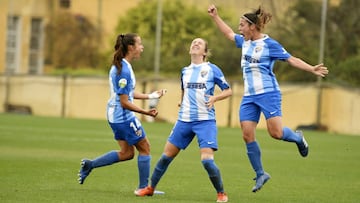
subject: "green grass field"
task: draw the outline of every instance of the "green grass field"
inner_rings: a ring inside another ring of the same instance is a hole
[[[133,192],[138,183],[138,176],[136,164],[136,159],[93,170],[91,174],[82,186],[77,183],[77,175],[80,159],[85,157],[94,158],[110,150],[118,149],[106,120],[65,119],[8,114],[0,114],[0,202],[4,203],[9,202],[85,202],[178,203],[192,203],[215,202],[216,194],[201,164],[196,140],[176,158],[159,184],[157,190],[166,191],[166,195],[155,195],[151,197],[135,197]],[[360,202],[360,136],[352,136],[310,131],[305,132],[310,148],[309,157],[303,158],[298,154],[296,145],[272,139],[262,130],[257,130],[257,137],[262,149],[263,162],[265,170],[271,174],[272,178],[258,193],[251,193],[254,174],[248,161],[244,145],[239,128],[219,128],[219,141],[220,149],[216,154],[216,162],[222,173],[225,189],[229,196],[229,202],[238,203],[244,202],[289,203],[330,202],[339,203]],[[152,150],[152,169],[161,154],[164,144],[173,124],[159,123],[143,123],[144,127],[151,142]]]

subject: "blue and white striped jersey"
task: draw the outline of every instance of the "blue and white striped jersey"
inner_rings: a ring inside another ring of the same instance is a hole
[[[244,96],[255,95],[275,91],[280,91],[280,88],[274,73],[273,71],[273,67],[276,60],[284,60],[288,59],[291,55],[275,40],[266,35],[262,38],[254,41],[249,40],[245,41],[244,36],[237,34],[235,37],[235,43],[238,48],[242,48],[241,68],[243,72],[244,86]]]
[[[229,85],[224,76],[220,68],[213,64],[208,62],[205,62],[201,64],[191,64],[187,67],[184,67],[181,72],[181,87],[184,93],[181,106],[178,115],[178,119],[185,122],[189,122],[205,120],[215,120],[215,110],[213,106],[210,110],[206,107],[205,102],[208,98],[207,95],[214,95],[215,84],[222,90],[229,88]]]
[[[135,117],[135,113],[127,109],[122,108],[119,95],[122,94],[127,94],[130,102],[133,102],[134,98],[134,91],[136,83],[135,76],[130,63],[126,59],[122,59],[122,69],[120,74],[117,74],[117,69],[115,65],[112,66],[109,72],[110,97],[108,101],[107,110],[107,118],[110,123],[122,123],[130,120]]]

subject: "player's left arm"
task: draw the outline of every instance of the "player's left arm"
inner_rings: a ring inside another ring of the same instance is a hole
[[[221,91],[222,92],[218,94],[213,96],[214,102],[223,100],[231,96],[232,94],[232,90],[229,86],[228,88]]]
[[[221,93],[220,93],[216,95],[210,96],[212,95],[205,95],[208,96],[208,100],[206,101],[206,105],[208,109],[212,108],[215,102],[223,100],[231,96],[232,94],[232,90],[229,86],[228,88],[222,90]]]
[[[318,76],[325,77],[328,73],[329,72],[327,68],[322,63],[320,64],[314,65],[314,66],[307,63],[301,59],[293,56],[290,56],[287,60],[287,61],[290,65],[299,69],[307,71],[312,73]]]
[[[271,57],[277,60],[281,60],[286,61],[292,66],[297,68],[303,70],[310,72],[318,76],[325,77],[328,73],[328,69],[322,63],[314,66],[307,63],[301,59],[291,55],[285,50],[281,44],[276,41],[272,39],[270,39],[266,42],[268,43],[270,56]]]
[[[179,102],[178,103],[178,107],[182,107],[181,106],[183,100],[184,94],[184,90],[182,90],[181,93],[181,98]]]

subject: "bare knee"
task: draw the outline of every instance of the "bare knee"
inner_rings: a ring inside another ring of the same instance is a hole
[[[204,148],[200,149],[201,156],[201,160],[213,160],[214,158],[214,150],[211,148]]]
[[[249,133],[243,132],[243,136],[242,136],[244,141],[246,142],[244,143],[249,143],[255,141],[255,134],[251,133]]]
[[[150,144],[147,138],[146,138],[142,140],[135,145],[135,146],[139,153],[139,155],[150,155]]]
[[[276,139],[281,139],[282,137],[283,132],[282,128],[282,124],[281,117],[279,116],[275,116],[277,117],[274,117],[267,119],[267,129],[270,136]]]
[[[257,123],[255,122],[247,121],[243,121],[245,122],[241,122],[241,127],[243,135],[243,140],[247,143],[249,143],[255,141],[255,135],[256,127]]]
[[[134,157],[134,153],[135,155],[134,151],[129,151],[130,150],[126,151],[122,151],[118,152],[120,159],[120,160],[124,161],[133,159]]]
[[[255,130],[253,129],[243,128],[242,130],[242,134],[243,140],[246,142],[244,143],[249,143],[255,141]]]
[[[282,130],[273,130],[275,129],[272,130],[268,129],[268,133],[271,134],[269,135],[275,139],[281,139],[282,137],[282,133],[283,135]]]

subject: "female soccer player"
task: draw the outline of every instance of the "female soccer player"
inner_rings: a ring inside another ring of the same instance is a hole
[[[241,104],[239,114],[241,129],[242,127],[243,138],[246,144],[248,157],[253,168],[256,173],[256,184],[252,189],[253,193],[257,191],[270,179],[270,175],[263,170],[261,159],[261,153],[260,148],[255,138],[255,131],[261,112],[265,115],[268,132],[273,138],[296,143],[301,156],[306,157],[308,154],[308,145],[303,136],[301,131],[294,132],[293,130],[282,126],[281,98],[281,94],[279,86],[273,71],[273,66],[276,60],[281,60],[286,61],[292,66],[312,73],[318,76],[324,77],[328,72],[327,68],[320,64],[314,66],[310,65],[302,60],[289,54],[279,43],[267,35],[262,33],[264,26],[271,20],[271,15],[265,11],[260,7],[255,12],[247,13],[241,17],[238,29],[241,34],[235,34],[231,28],[226,24],[218,14],[215,6],[211,4],[208,8],[208,12],[219,29],[229,40],[235,41],[235,46],[242,49],[241,67],[243,71],[244,87],[244,95]]]
[[[133,103],[133,99],[145,99],[160,98],[164,91],[156,91],[150,94],[146,94],[135,92],[136,81],[132,66],[131,61],[139,58],[144,48],[139,35],[131,33],[118,36],[114,47],[115,51],[111,68],[109,72],[110,98],[107,105],[107,116],[108,122],[114,134],[114,138],[120,147],[119,151],[113,150],[93,160],[85,159],[81,160],[81,167],[79,173],[79,183],[83,184],[86,178],[94,168],[110,165],[119,162],[133,159],[135,147],[139,153],[138,160],[139,184],[138,188],[143,188],[147,186],[150,173],[150,145],[140,121],[136,117],[134,112],[140,113],[148,116],[157,117],[158,111],[154,108],[148,110],[144,110]]]
[[[224,190],[221,176],[218,168],[214,161],[214,151],[218,150],[217,135],[217,128],[215,118],[215,114],[214,103],[224,99],[232,95],[232,91],[221,70],[215,65],[206,61],[208,54],[208,49],[207,42],[203,39],[197,38],[192,41],[189,52],[191,59],[191,64],[181,70],[181,82],[182,98],[179,105],[180,109],[178,115],[178,119],[165,145],[164,151],[157,164],[151,177],[151,185],[144,189],[136,191],[135,195],[142,196],[152,196],[156,186],[172,161],[178,154],[182,150],[186,149],[196,134],[200,150],[202,164],[209,176],[210,180],[214,187],[217,193],[217,202],[227,202],[228,198]],[[214,90],[216,84],[222,90],[220,94],[214,95]]]

